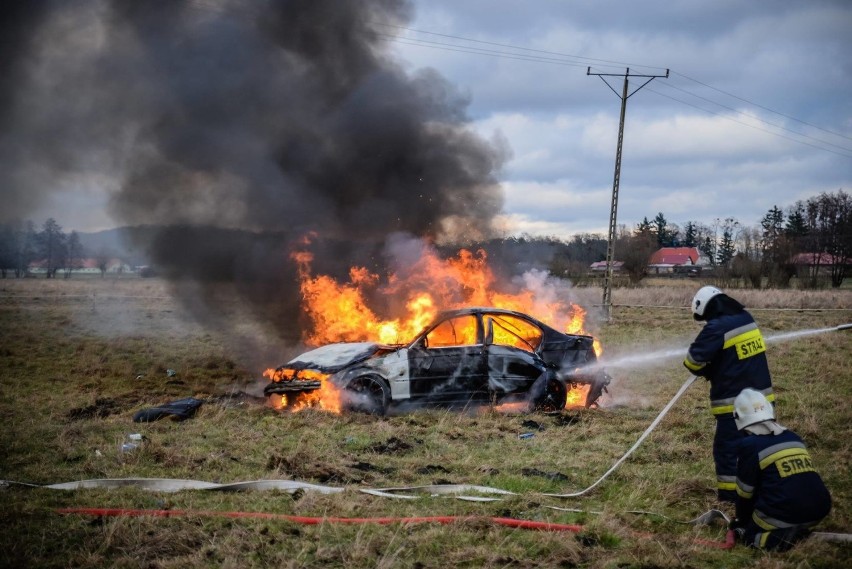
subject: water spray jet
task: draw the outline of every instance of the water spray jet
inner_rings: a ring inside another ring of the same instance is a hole
[[[664,407],[657,416],[625,454],[614,463],[612,467],[591,485],[583,490],[571,493],[559,494],[544,493],[545,496],[564,498],[571,498],[585,495],[599,485],[627,459],[655,429],[676,402],[699,377],[691,374],[677,392]],[[828,328],[805,330],[777,335],[766,338],[767,342],[783,340],[833,331],[847,330],[852,329],[852,323],[850,323]],[[640,359],[649,359],[655,355],[659,356],[659,354],[645,354]],[[674,350],[668,350],[665,354],[672,354]],[[606,367],[612,367],[612,363],[608,363]],[[678,353],[684,353],[684,349]]]
[[[688,349],[687,347],[670,349],[651,352],[643,351],[639,354],[623,356],[609,360],[602,358],[591,364],[581,367],[579,371],[593,370],[602,367],[609,369],[629,366],[636,367],[645,364],[656,364],[660,361],[675,357],[683,357]],[[852,330],[852,322],[832,327],[787,332],[765,337],[766,343],[772,343],[835,331]]]

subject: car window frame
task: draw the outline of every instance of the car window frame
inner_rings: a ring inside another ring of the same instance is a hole
[[[513,348],[528,352],[534,354],[538,354],[539,348],[543,345],[544,341],[545,331],[533,321],[522,317],[516,314],[509,314],[486,312],[481,315],[483,327],[487,328],[488,345],[495,345]],[[501,320],[507,323],[511,320],[519,320],[534,329],[538,332],[538,342],[535,346],[520,335],[511,330],[506,325],[501,324]],[[493,328],[495,324],[507,333],[515,337],[530,349],[513,344],[494,343],[494,337]],[[487,318],[488,326],[484,325]]]
[[[456,314],[440,320],[426,330],[412,343],[411,347],[429,350],[434,350],[452,348],[480,347],[484,345],[483,325],[481,315],[477,313],[471,313],[467,314]],[[476,337],[474,343],[433,346],[428,345],[428,336],[434,331],[446,322],[462,318],[473,318],[476,326]]]

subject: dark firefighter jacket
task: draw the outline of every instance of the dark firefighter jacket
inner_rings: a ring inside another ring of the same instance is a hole
[[[740,441],[736,481],[738,497],[736,507],[736,515],[739,520],[751,520],[764,530],[768,531],[800,525],[810,526],[815,524],[827,516],[831,508],[831,498],[819,475],[815,470],[804,442],[792,431],[787,430],[778,435],[749,435]]]
[[[721,316],[708,321],[689,348],[684,364],[693,374],[704,377],[711,382],[710,392],[711,406],[714,415],[725,415],[733,413],[733,401],[744,388],[751,388],[759,391],[771,402],[774,398],[765,350],[765,342],[755,321],[746,310],[737,314]]]

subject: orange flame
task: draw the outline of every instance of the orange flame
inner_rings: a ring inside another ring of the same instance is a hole
[[[486,253],[481,249],[475,253],[462,248],[454,258],[442,259],[430,248],[424,248],[418,260],[402,272],[389,274],[383,285],[380,276],[363,267],[350,267],[348,282],[340,282],[327,275],[311,275],[313,255],[305,250],[290,254],[297,265],[304,310],[311,324],[303,339],[308,346],[317,346],[338,342],[374,341],[385,344],[400,344],[409,341],[436,317],[439,311],[471,306],[483,306],[509,309],[533,315],[542,322],[570,334],[583,334],[586,311],[578,305],[554,298],[541,299],[529,288],[514,293],[498,292],[494,274],[488,266]],[[340,397],[332,385],[323,380],[322,388],[304,399],[312,401],[314,394],[320,399],[319,408],[339,411]],[[368,299],[377,294],[397,305],[399,317],[382,319],[370,306]],[[569,392],[568,405],[583,406],[588,388],[574,389]],[[597,355],[601,353],[600,343],[596,339],[593,346]],[[274,376],[276,370],[267,370],[269,378],[278,381]],[[320,393],[330,392],[328,403]]]
[[[286,394],[277,394],[270,397],[269,402],[272,407],[279,410],[285,407],[292,411],[298,411],[309,408],[315,408],[339,414],[342,409],[341,390],[327,380],[328,375],[312,370],[301,370],[297,371],[290,369],[270,369],[263,372],[263,376],[275,382],[284,382],[296,380],[312,381],[316,380],[321,382],[320,388],[312,391],[298,393],[289,398]]]
[[[567,395],[566,407],[572,408],[575,407],[583,407],[591,385],[581,385],[576,388],[570,390]]]

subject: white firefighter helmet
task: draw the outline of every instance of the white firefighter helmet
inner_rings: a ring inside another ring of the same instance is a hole
[[[711,299],[723,293],[720,289],[712,286],[704,286],[696,293],[692,301],[691,307],[695,319],[700,320],[704,319],[705,310],[708,303]]]
[[[737,428],[741,430],[747,427],[766,421],[775,421],[774,410],[772,405],[761,392],[750,388],[746,388],[735,398],[734,405],[734,417]]]

